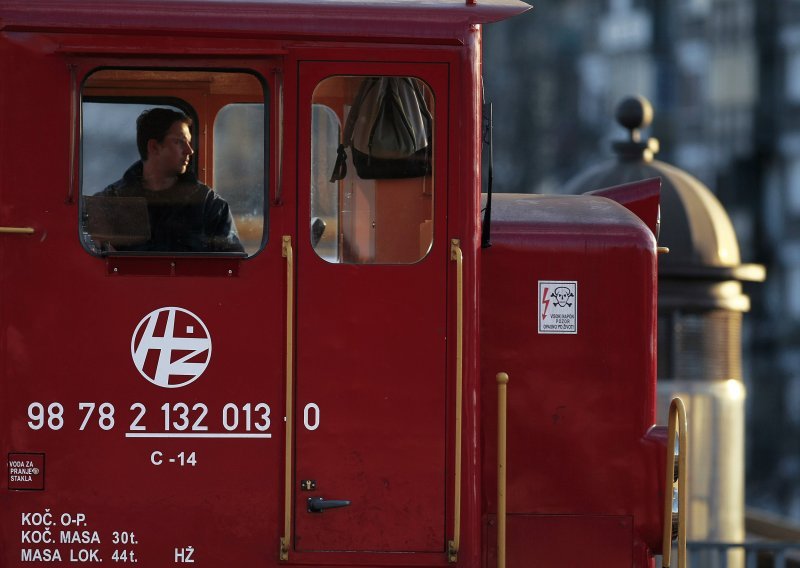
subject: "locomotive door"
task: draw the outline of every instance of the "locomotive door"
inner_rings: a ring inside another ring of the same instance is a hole
[[[298,171],[297,296],[294,505],[294,551],[299,552],[443,552],[446,547],[447,446],[446,331],[446,282],[448,266],[445,178],[443,165],[447,99],[445,76],[436,65],[337,64],[303,63],[300,67]],[[340,180],[330,181],[348,111],[365,80],[389,73],[405,85],[406,93],[416,93],[420,112],[432,115],[426,126],[433,150],[428,174],[409,178],[366,179],[352,161],[352,150],[347,148],[347,175]],[[440,133],[434,146],[433,131]]]

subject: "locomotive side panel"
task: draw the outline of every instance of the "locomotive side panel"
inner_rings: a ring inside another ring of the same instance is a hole
[[[617,554],[656,545],[660,536],[658,488],[661,476],[653,446],[644,439],[655,420],[655,318],[656,256],[654,236],[641,221],[623,207],[602,197],[495,196],[492,246],[482,252],[481,315],[484,440],[484,489],[490,514],[495,510],[496,400],[494,376],[499,371],[508,372],[508,505],[510,537],[521,532],[519,527],[550,527],[545,532],[528,532],[528,539],[508,542],[510,565],[524,565],[523,554],[571,557],[592,549],[587,540],[603,532],[613,542],[628,539],[628,546],[613,547]],[[549,534],[573,535],[570,539],[538,537]],[[604,565],[616,565],[611,554]]]
[[[30,224],[34,233],[6,235],[2,239],[3,437],[10,476],[2,494],[2,564],[47,562],[59,565],[96,562],[246,566],[279,564],[279,554],[299,563],[446,565],[454,536],[456,483],[476,487],[475,460],[464,460],[463,477],[454,475],[455,294],[449,230],[465,241],[467,297],[474,298],[474,221],[458,207],[477,207],[477,198],[447,199],[452,187],[477,186],[472,166],[476,140],[448,151],[451,132],[477,132],[477,116],[449,117],[478,98],[472,89],[452,101],[450,81],[478,82],[474,71],[460,74],[461,47],[417,50],[394,46],[371,49],[287,49],[279,58],[274,43],[259,44],[266,56],[230,57],[231,44],[202,46],[198,39],[6,33],[2,36],[6,77],[23,85],[4,92],[3,123],[25,143],[3,157],[3,225]],[[229,200],[245,252],[230,254],[135,250],[147,232],[134,222],[123,233],[98,230],[92,201],[136,159],[134,119],[142,107],[170,107],[190,115],[193,172]],[[334,132],[320,134],[324,152],[334,154],[357,86],[367,78],[386,76],[418,80],[432,115],[432,166],[429,174],[409,179],[330,181],[330,160],[320,167],[314,117],[327,115]],[[218,157],[229,142],[218,127],[228,107],[247,107],[235,135],[259,123],[263,145],[239,145],[237,173],[255,163],[262,178],[238,183],[262,200],[235,199]],[[56,160],[42,168],[40,154],[27,151],[42,134],[24,127],[43,119],[53,124],[43,143]],[[318,235],[318,177],[337,205]],[[124,164],[105,163],[118,137],[131,149]],[[476,531],[474,498],[462,508],[465,536]],[[469,539],[458,552],[467,566],[478,553],[477,539]],[[466,379],[475,385],[476,350],[466,349]],[[27,192],[9,192],[23,171],[31,171]],[[474,300],[463,319],[474,329]],[[331,80],[333,96],[314,93]],[[11,68],[14,59],[31,63]]]
[[[8,235],[2,241],[3,447],[9,458],[7,486],[0,497],[4,521],[0,563],[8,567],[27,562],[151,562],[162,565],[192,560],[220,566],[234,559],[266,557],[277,537],[280,472],[274,465],[281,460],[283,349],[269,339],[263,322],[280,329],[284,321],[284,265],[278,248],[243,264],[239,256],[94,256],[84,246],[81,171],[80,118],[90,94],[81,81],[96,64],[60,52],[50,38],[33,34],[7,33],[2,38],[5,88],[2,120],[5,135],[15,140],[2,157],[3,226],[30,225],[33,235]],[[176,84],[209,66],[192,59],[163,58],[136,62],[141,68],[182,68],[171,79]],[[195,114],[200,123],[194,146],[199,155],[211,153],[200,139],[204,128],[214,132],[202,105]],[[141,84],[122,94],[104,93],[106,104],[116,97],[134,99]],[[106,184],[120,178],[122,171],[108,167]],[[151,107],[162,101],[151,92]],[[134,123],[118,127],[133,133]],[[246,70],[261,75],[265,68]]]

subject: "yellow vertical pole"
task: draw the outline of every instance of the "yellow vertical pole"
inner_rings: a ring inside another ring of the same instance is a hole
[[[662,568],[672,568],[672,534],[673,526],[672,503],[672,496],[674,484],[675,456],[675,443],[677,438],[679,451],[678,456],[678,509],[677,530],[678,534],[677,551],[677,564],[679,568],[686,568],[686,524],[688,459],[688,423],[684,402],[679,398],[674,398],[671,403],[668,415],[667,453],[664,490],[664,518],[662,548]]]
[[[505,568],[506,562],[506,468],[507,456],[506,450],[507,440],[507,386],[509,379],[507,373],[501,372],[496,375],[498,390],[498,429],[497,450],[498,454],[497,475],[497,568]]]
[[[280,560],[288,560],[291,536],[292,490],[292,439],[293,417],[293,293],[293,252],[291,242],[291,236],[283,236],[282,247],[282,255],[286,260],[287,273],[286,278],[287,287],[286,300],[286,367],[285,372],[286,390],[285,429],[286,434],[285,441],[285,459],[284,510],[284,525],[283,536],[280,540],[280,547],[279,556]]]
[[[450,259],[456,262],[456,380],[455,423],[455,469],[454,520],[453,539],[449,541],[448,552],[448,560],[452,563],[457,562],[458,552],[460,544],[462,459],[461,451],[462,439],[463,359],[463,256],[458,239],[452,239]]]

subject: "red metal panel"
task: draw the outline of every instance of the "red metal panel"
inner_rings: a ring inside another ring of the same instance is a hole
[[[647,180],[634,182],[613,187],[588,192],[587,195],[594,195],[609,198],[623,205],[634,213],[650,228],[654,235],[658,238],[660,219],[660,196],[661,178],[652,178]]]
[[[443,552],[445,548],[446,445],[445,337],[443,273],[447,266],[446,251],[438,247],[419,265],[396,267],[330,265],[306,256],[298,272],[298,411],[309,400],[320,405],[320,427],[312,431],[298,426],[295,488],[305,479],[317,480],[316,491],[296,493],[296,549],[300,551],[341,550],[348,551]],[[316,514],[307,512],[306,499],[316,497],[352,500],[349,507]]]
[[[484,434],[484,488],[489,512],[495,511],[496,401],[494,377],[499,370],[509,373],[508,513],[559,515],[631,515],[636,537],[655,547],[659,540],[661,475],[655,446],[644,438],[655,420],[655,382],[656,262],[655,239],[644,223],[623,207],[607,199],[595,197],[495,196],[492,247],[483,251],[481,306]],[[554,309],[562,309],[564,329],[541,329],[540,320]],[[564,309],[556,307],[563,300],[552,293],[559,285],[564,287]]]
[[[528,568],[532,566],[567,568],[584,568],[589,565],[595,568],[625,568],[633,566],[633,533],[632,518],[624,516],[528,515],[508,515],[507,524],[507,545],[506,568]],[[493,529],[495,519],[490,519],[488,537],[489,543],[486,567],[497,566],[496,549],[496,533]]]
[[[171,566],[179,557],[205,566],[249,566],[277,556],[282,450],[283,351],[281,342],[271,339],[283,323],[285,270],[277,229],[286,210],[273,210],[274,226],[267,249],[235,273],[237,261],[217,259],[177,259],[175,276],[157,275],[167,263],[146,270],[132,259],[119,259],[121,270],[109,276],[106,259],[90,256],[80,244],[78,204],[66,202],[70,180],[70,73],[64,58],[38,50],[35,40],[21,46],[0,40],[4,88],[0,120],[14,139],[0,157],[0,226],[33,226],[34,235],[4,235],[0,241],[0,364],[0,446],[26,469],[27,454],[43,455],[43,468],[31,457],[43,484],[24,490],[9,491],[10,466],[4,467],[0,494],[0,565],[10,567],[58,557],[63,565],[100,558],[108,565],[123,554],[129,564]],[[202,346],[187,363],[209,363],[201,377],[181,388],[164,388],[147,380],[167,346],[156,338],[170,328],[162,318],[151,333],[134,334],[140,322],[156,310],[175,307],[192,312],[196,320],[177,310],[173,333]],[[132,353],[149,338],[154,342],[139,372]],[[262,403],[270,406],[270,427],[266,427]],[[111,182],[121,173],[109,172]]]
[[[469,5],[463,0],[419,0],[412,2],[405,0],[302,0],[293,1],[257,0],[224,1],[218,0],[102,1],[90,0],[7,0],[0,7],[0,27],[18,30],[44,29],[76,31],[80,30],[111,31],[115,30],[214,34],[223,33],[230,35],[274,34],[319,38],[330,37],[415,38],[460,37],[469,26],[501,20],[528,10],[531,6],[519,0],[484,0],[475,5]]]
[[[446,289],[449,253],[444,216],[446,185],[443,167],[434,178],[434,239],[431,251],[419,263],[394,265],[332,264],[318,257],[310,245],[307,230],[298,230],[298,268],[297,399],[299,413],[307,401],[320,405],[320,428],[309,430],[298,423],[295,480],[295,547],[296,551],[437,552],[443,560],[447,541],[445,506],[448,489],[447,462],[447,316]],[[420,77],[432,86],[435,100],[435,124],[447,124],[447,87],[441,72],[447,67],[418,63],[414,64],[300,63],[299,133],[310,132],[311,94],[322,79],[334,75],[388,73]],[[299,149],[298,210],[299,227],[308,226],[310,194],[310,149],[302,144]],[[307,512],[307,498],[350,499],[349,507],[318,513]],[[443,143],[435,140],[436,160],[444,160]],[[299,490],[304,480],[316,480],[315,490]]]

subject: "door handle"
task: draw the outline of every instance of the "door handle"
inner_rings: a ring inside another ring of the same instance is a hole
[[[352,503],[348,500],[328,500],[321,497],[307,498],[307,511],[311,513],[321,513],[326,509],[339,508],[348,506]]]

